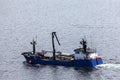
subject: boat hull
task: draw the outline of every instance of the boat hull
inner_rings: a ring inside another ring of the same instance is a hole
[[[56,60],[42,59],[41,56],[24,56],[26,60],[27,63],[32,64],[38,64],[51,65],[55,65],[64,66],[68,66],[73,67],[71,66],[76,67],[95,67],[95,66],[103,63],[102,59],[100,58],[95,59],[83,60],[72,60],[68,61]]]

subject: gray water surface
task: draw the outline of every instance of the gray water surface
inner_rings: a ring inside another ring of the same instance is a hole
[[[0,52],[0,80],[119,80],[120,78],[120,55],[119,57],[120,51],[120,15],[120,1],[118,0],[82,0],[0,0],[0,47],[1,45]],[[102,56],[103,60],[104,60],[104,64],[91,71],[84,69],[77,69],[73,67],[53,66],[44,65],[40,65],[36,67],[30,66],[23,64],[24,58],[21,54],[23,52],[28,51],[32,51],[32,46],[30,45],[30,41],[37,36],[37,51],[46,50],[52,50],[51,39],[51,33],[52,31],[56,31],[59,39],[61,43],[61,47],[56,44],[56,49],[63,52],[72,53],[74,49],[79,47],[80,46],[79,41],[83,38],[85,37],[89,43],[88,42],[89,47],[96,48],[100,56]]]

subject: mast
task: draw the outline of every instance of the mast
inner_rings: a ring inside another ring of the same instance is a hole
[[[57,37],[56,32],[52,32],[52,41],[53,53],[53,60],[56,60],[55,55],[56,51],[55,48],[54,37],[55,37],[59,45],[60,45],[59,41]]]
[[[84,52],[85,53],[86,53],[87,45],[87,40],[86,42],[83,38],[82,41],[79,43],[82,44]]]
[[[35,54],[36,50],[36,42],[33,38],[33,42],[32,40],[31,45],[33,45],[33,54]]]

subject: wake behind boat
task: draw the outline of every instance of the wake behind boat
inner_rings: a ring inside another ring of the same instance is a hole
[[[33,40],[31,43],[33,46],[33,51],[31,52],[25,52],[21,54],[25,57],[27,63],[32,64],[37,64],[52,65],[68,66],[77,67],[95,67],[96,65],[103,64],[102,58],[101,57],[97,55],[96,51],[93,49],[88,48],[87,45],[87,41],[83,39],[82,40],[80,43],[82,46],[82,48],[78,48],[74,50],[74,54],[67,54],[57,51],[56,51],[54,42],[54,38],[56,38],[57,41],[60,46],[60,43],[57,37],[56,32],[52,32],[52,41],[53,51],[47,51],[43,50],[40,52],[36,52],[35,49],[36,41]]]

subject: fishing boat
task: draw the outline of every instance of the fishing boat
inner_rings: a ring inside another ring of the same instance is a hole
[[[87,47],[87,41],[84,39],[83,38],[81,42],[80,40],[80,44],[83,46],[80,48],[74,49],[74,53],[72,54],[66,54],[59,51],[56,51],[55,46],[54,40],[56,40],[53,38],[56,38],[57,41],[60,46],[60,43],[56,34],[56,32],[52,32],[52,45],[53,49],[52,51],[48,51],[42,50],[40,52],[36,52],[36,42],[34,39],[31,43],[33,46],[33,51],[29,52],[23,52],[22,54],[25,58],[27,63],[30,64],[36,64],[51,65],[67,66],[74,67],[95,67],[95,66],[103,63],[102,58],[99,56],[98,55],[94,49],[91,49]]]

